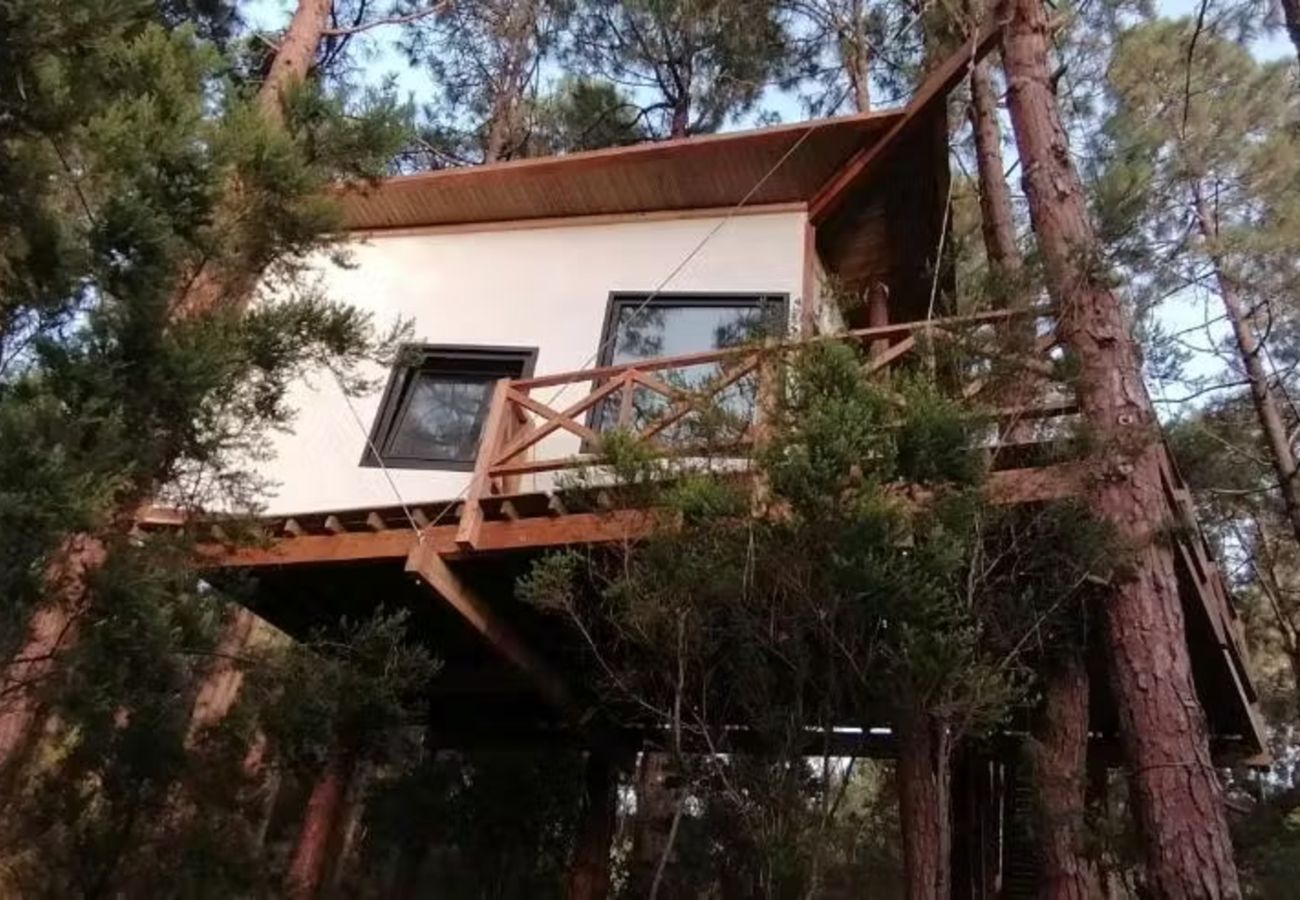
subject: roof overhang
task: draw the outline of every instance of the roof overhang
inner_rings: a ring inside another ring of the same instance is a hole
[[[373,231],[549,219],[770,206],[776,204],[807,204],[813,225],[827,222],[880,178],[901,155],[915,156],[919,137],[925,166],[943,164],[932,151],[937,141],[946,153],[946,129],[930,127],[941,121],[947,95],[996,42],[999,28],[990,26],[968,40],[929,74],[904,108],[755,129],[401,176],[341,189],[345,226],[349,231]]]
[[[905,116],[901,109],[741,131],[394,177],[375,184],[347,188],[342,197],[348,230],[370,231],[542,219],[747,207],[806,202],[865,147],[875,147]]]

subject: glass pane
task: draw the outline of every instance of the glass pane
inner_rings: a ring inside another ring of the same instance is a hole
[[[417,459],[470,461],[474,458],[486,410],[486,402],[493,379],[486,376],[452,375],[429,372],[416,372],[413,377],[405,404],[388,441],[386,453],[392,456]]]
[[[780,327],[775,314],[780,307],[776,304],[700,305],[650,305],[640,309],[637,302],[630,302],[617,309],[615,319],[616,330],[611,363],[624,364],[642,360],[725,348],[755,342]],[[749,375],[715,395],[715,411],[723,415],[710,417],[708,435],[692,433],[703,428],[698,416],[688,417],[661,434],[660,439],[677,444],[694,439],[724,439],[742,432],[752,417],[756,380]],[[723,364],[712,363],[654,372],[657,379],[684,390],[698,390],[718,378]],[[670,402],[657,393],[640,387],[633,393],[633,415],[629,426],[635,430],[643,428],[665,412]],[[612,427],[617,418],[618,402],[613,398],[597,409],[596,426],[602,429]]]
[[[616,318],[616,335],[612,363],[619,364],[645,359],[711,350],[733,346],[762,337],[766,322],[764,308],[756,305],[732,306],[660,306],[652,304],[638,310],[638,303],[620,306]]]

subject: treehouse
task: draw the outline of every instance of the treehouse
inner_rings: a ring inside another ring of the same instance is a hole
[[[354,264],[344,269],[320,259],[316,271],[328,293],[373,313],[377,320],[410,319],[415,333],[378,391],[352,398],[323,370],[296,387],[297,417],[260,468],[268,483],[257,541],[237,543],[216,522],[202,550],[211,579],[242,582],[251,609],[292,634],[389,605],[409,608],[415,628],[445,665],[430,694],[430,727],[445,744],[618,741],[635,748],[648,736],[592,710],[578,637],[517,599],[513,585],[532,559],[551,548],[638,539],[652,523],[645,510],[619,507],[599,486],[573,487],[562,475],[592,461],[607,430],[617,426],[665,453],[682,452],[677,435],[695,412],[748,380],[760,384],[766,366],[803,340],[854,342],[867,354],[863,377],[881,377],[938,341],[1018,367],[1047,383],[1057,348],[1049,310],[941,315],[935,303],[950,276],[940,264],[948,195],[947,97],[972,57],[968,48],[938,69],[903,109],[746,131],[398,177],[342,195]],[[1262,751],[1262,738],[1236,613],[1173,462],[1163,468],[1166,511],[1176,539],[1178,573],[1196,682],[1221,759],[1240,759]],[[1052,448],[1078,411],[1068,391],[1057,385],[994,415],[1008,425],[989,440],[990,493],[1000,503],[1035,503],[1084,492],[1087,463],[1064,458]],[[844,753],[891,753],[890,722],[836,730],[832,740]],[[1091,731],[1099,748],[1112,747],[1117,723],[1098,664]],[[757,414],[727,451],[740,460],[763,430]],[[1011,350],[1002,339],[1018,315],[1031,332],[1030,346]],[[141,521],[142,529],[172,527],[175,520],[157,510]],[[975,371],[958,387],[978,399],[985,380]],[[833,299],[846,292],[865,301],[845,313]]]

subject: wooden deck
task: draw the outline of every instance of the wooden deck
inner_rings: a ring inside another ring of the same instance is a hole
[[[234,541],[232,523],[209,520],[198,523],[155,509],[140,516],[141,531],[199,526],[212,536],[199,544],[201,563],[217,579],[236,572],[257,584],[253,608],[292,631],[345,609],[353,612],[397,598],[422,611],[430,594],[439,599],[425,634],[451,666],[449,682],[465,685],[448,703],[462,714],[444,717],[448,728],[470,731],[508,720],[511,728],[548,733],[591,719],[565,637],[513,597],[513,580],[529,558],[554,547],[638,540],[663,523],[653,510],[619,508],[614,494],[595,483],[524,492],[517,488],[524,473],[581,471],[599,464],[601,438],[595,416],[664,456],[700,453],[669,437],[745,380],[762,397],[766,380],[800,344],[763,345],[497,382],[473,475],[463,498],[259,519],[252,541]],[[1039,400],[1033,405],[993,410],[998,435],[1017,433],[1012,424],[1033,422],[1031,439],[987,441],[990,471],[986,489],[994,503],[1034,503],[1076,495],[1086,490],[1086,462],[1060,458],[1059,447],[1078,411],[1065,386],[1053,382],[1050,359],[1055,343],[1048,315],[1033,313],[1039,338],[1030,357],[1011,356],[1001,350],[1011,312],[992,313],[861,329],[819,339],[857,343],[865,349],[864,378],[882,378],[929,348],[948,346],[960,351],[963,396],[983,401],[988,363],[1017,367],[1037,380]],[[1178,568],[1197,685],[1220,750],[1237,758],[1260,752],[1264,738],[1245,661],[1241,625],[1209,546],[1200,533],[1186,486],[1167,454],[1162,473]],[[749,417],[728,439],[726,455],[742,459],[763,435],[762,415]],[[565,431],[583,441],[584,453],[558,453],[551,436]],[[704,369],[706,376],[684,387],[669,374]],[[485,702],[484,685],[505,685],[487,692],[502,704],[495,714]],[[1114,733],[1104,712],[1093,727]],[[563,406],[554,399],[558,388],[570,394]]]

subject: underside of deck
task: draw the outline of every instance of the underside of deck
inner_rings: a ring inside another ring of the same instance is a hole
[[[662,736],[603,702],[588,687],[599,682],[575,630],[562,620],[541,614],[517,598],[514,586],[535,558],[553,548],[639,540],[660,521],[651,511],[612,508],[607,492],[591,488],[482,497],[477,539],[472,547],[459,542],[465,501],[423,503],[259,520],[256,542],[234,541],[219,526],[199,549],[208,575],[277,627],[295,636],[370,616],[377,608],[408,610],[413,637],[425,643],[444,665],[430,691],[428,712],[431,731],[446,745],[615,742],[629,748],[656,744]],[[1191,516],[1190,499],[1174,468],[1165,468],[1166,495],[1176,543],[1176,562],[1198,692],[1209,719],[1217,756],[1223,761],[1247,759],[1262,752],[1263,736],[1243,658],[1240,626],[1216,565]],[[992,471],[987,488],[997,503],[1037,503],[1077,494],[1085,474],[1080,463],[1058,463],[1041,467],[1005,468]],[[809,734],[808,751],[887,756],[894,751],[890,723],[883,713],[877,722],[851,722],[829,734]],[[1099,652],[1095,654],[1091,728],[1101,753],[1116,757],[1116,718]],[[142,530],[174,528],[179,520],[158,512],[141,519]],[[734,749],[746,747],[749,736],[738,732],[727,740]],[[1015,739],[1014,722],[1005,738]]]

